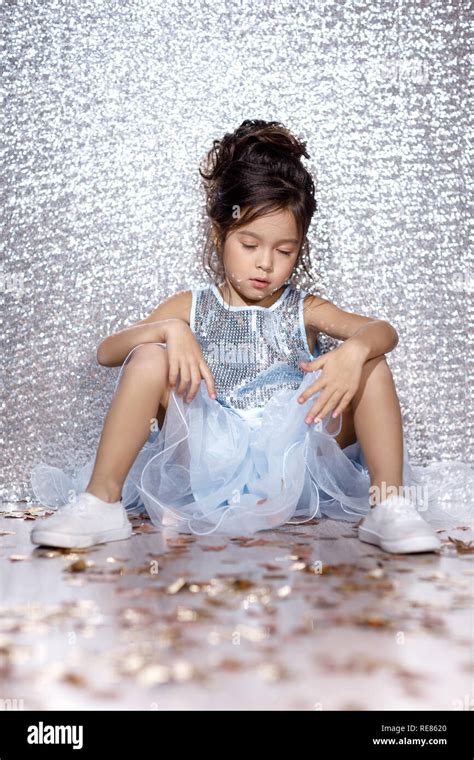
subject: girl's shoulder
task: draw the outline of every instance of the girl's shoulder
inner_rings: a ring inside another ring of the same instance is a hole
[[[190,325],[193,293],[192,289],[177,292],[168,297],[161,302],[145,319],[141,320],[136,324],[143,324],[151,322],[169,319],[181,319]]]
[[[328,303],[327,299],[325,299],[315,294],[310,293],[304,289],[300,291],[301,296],[304,300],[304,305],[310,307],[315,307],[324,303]]]
[[[330,303],[329,300],[317,295],[304,290],[300,292],[304,302],[305,309],[308,313],[313,312],[319,306]]]
[[[315,318],[317,307],[329,302],[325,299],[317,295],[302,291],[301,296],[303,303],[303,315],[304,323],[309,339],[311,345],[317,340],[320,335],[320,330]]]

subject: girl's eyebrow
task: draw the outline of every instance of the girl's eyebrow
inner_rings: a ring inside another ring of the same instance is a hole
[[[239,233],[250,235],[260,240],[262,238],[258,234],[244,229],[240,229]],[[286,242],[288,242],[298,244],[299,240],[293,239],[287,238],[289,239],[282,239],[276,242],[276,244],[280,244]]]

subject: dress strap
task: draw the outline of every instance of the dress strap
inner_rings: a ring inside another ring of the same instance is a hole
[[[300,332],[301,338],[309,356],[315,358],[321,354],[318,348],[318,343],[316,340],[315,347],[315,353],[311,352],[308,341],[307,336],[304,318],[304,301],[307,294],[308,296],[308,291],[304,290],[300,290],[299,311],[299,322]]]
[[[195,320],[197,300],[198,296],[202,289],[198,288],[191,288],[192,298],[190,314],[190,328],[193,333],[195,333]]]

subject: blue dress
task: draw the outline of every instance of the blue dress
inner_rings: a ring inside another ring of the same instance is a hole
[[[279,298],[271,307],[227,305],[216,285],[193,290],[190,323],[215,380],[217,399],[210,399],[204,379],[195,398],[189,403],[172,391],[162,428],[153,430],[134,461],[123,486],[122,502],[129,511],[145,508],[155,526],[171,526],[184,533],[244,535],[286,524],[301,524],[322,516],[357,522],[368,512],[370,479],[365,457],[358,441],[342,449],[335,439],[341,429],[342,417],[332,418],[330,412],[320,423],[309,425],[303,420],[319,394],[315,394],[302,405],[297,402],[298,395],[319,377],[321,370],[304,373],[298,362],[318,357],[324,349],[324,336],[317,341],[314,356],[308,346],[303,313],[306,292],[288,284]],[[454,525],[473,516],[473,506],[466,502],[473,490],[472,469],[463,463],[437,463],[430,469],[410,465],[404,436],[403,482],[415,497],[418,508],[427,521],[442,525]],[[38,502],[57,509],[87,486],[95,461],[95,454],[74,477],[46,464],[36,465],[31,474],[31,484]],[[136,347],[127,355],[117,379],[117,388],[123,369]]]

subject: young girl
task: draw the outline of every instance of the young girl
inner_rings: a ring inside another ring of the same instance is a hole
[[[32,533],[33,543],[64,547],[84,547],[131,536],[127,510],[145,507],[153,523],[199,534],[219,533],[242,535],[290,523],[303,523],[322,516],[359,521],[358,537],[389,552],[433,551],[441,545],[436,534],[420,513],[428,505],[416,506],[407,489],[413,479],[402,429],[402,418],[393,378],[385,357],[398,344],[398,334],[389,322],[346,312],[325,299],[296,288],[291,281],[296,266],[310,254],[306,235],[316,206],[313,180],[301,161],[307,146],[277,122],[246,121],[233,133],[214,143],[201,174],[205,181],[211,233],[206,244],[205,268],[215,280],[207,286],[180,292],[166,299],[145,319],[104,339],[97,350],[99,364],[110,367],[122,366],[95,456],[74,480],[46,464],[35,466],[30,480],[37,500],[59,511],[37,523]],[[332,350],[324,350],[325,335],[342,342]]]

